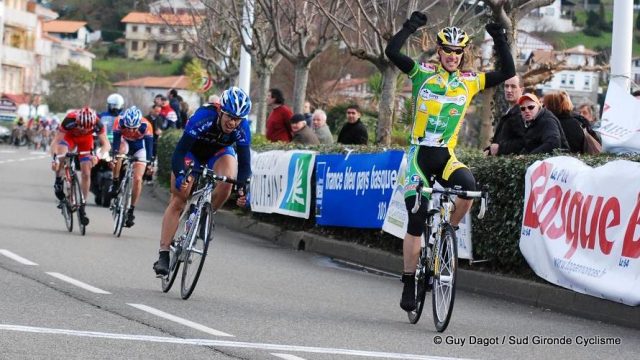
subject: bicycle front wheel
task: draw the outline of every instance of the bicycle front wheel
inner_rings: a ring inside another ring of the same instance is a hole
[[[82,236],[86,234],[86,226],[82,222],[82,218],[80,210],[79,212],[80,207],[84,205],[84,200],[81,189],[79,181],[77,176],[72,177],[72,191],[74,195],[74,199],[76,207],[77,212],[78,228]]]
[[[438,332],[444,332],[448,325],[453,311],[455,296],[455,289],[457,270],[457,245],[455,233],[448,224],[443,226],[442,232],[441,236],[437,239],[434,248],[433,259],[432,263],[433,275],[432,308],[435,327]]]
[[[68,231],[71,232],[73,231],[73,215],[72,211],[71,206],[67,199],[66,199],[62,201],[61,206],[62,206],[61,211],[65,221],[65,225]]]
[[[182,250],[186,252],[183,268],[182,278],[181,297],[186,300],[190,297],[194,290],[202,270],[207,253],[209,244],[213,236],[213,217],[211,205],[206,203],[202,206],[200,216],[198,220],[194,235],[190,243]]]
[[[127,197],[130,195],[128,190],[130,186],[129,181],[125,177],[124,182],[118,194],[116,202],[116,207],[114,210],[114,233],[116,237],[120,237],[121,235],[125,220],[125,214],[128,202]]]

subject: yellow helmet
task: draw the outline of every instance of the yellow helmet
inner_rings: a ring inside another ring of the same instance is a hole
[[[446,27],[440,30],[440,31],[437,35],[437,41],[439,45],[452,46],[466,47],[470,39],[466,32],[459,28],[451,26],[453,27]]]

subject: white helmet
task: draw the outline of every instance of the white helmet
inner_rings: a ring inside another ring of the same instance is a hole
[[[122,110],[124,107],[124,99],[121,95],[117,93],[112,93],[114,94],[109,95],[107,99],[107,104],[108,110],[114,109],[117,110]]]

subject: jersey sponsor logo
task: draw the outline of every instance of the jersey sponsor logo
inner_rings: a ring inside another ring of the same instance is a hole
[[[421,63],[420,65],[420,69],[424,71],[429,71],[431,72],[436,71],[437,68],[436,67],[434,64],[426,63]]]
[[[420,96],[422,100],[429,101],[435,101],[442,104],[452,103],[461,106],[466,103],[466,96],[464,95],[452,96],[448,96],[436,94],[427,89],[424,88],[420,90],[419,96]]]
[[[418,183],[420,180],[420,176],[416,174],[415,174],[411,176],[410,181],[412,183]]]
[[[473,79],[477,78],[477,73],[472,71],[462,71],[464,72],[460,72],[460,77],[466,79]]]
[[[458,110],[459,109],[453,108],[449,111],[449,115],[451,116],[455,116],[460,114]]]

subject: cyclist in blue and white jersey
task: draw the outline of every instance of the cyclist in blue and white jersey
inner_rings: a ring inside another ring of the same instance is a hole
[[[238,188],[243,195],[245,191],[244,185],[251,175],[250,152],[251,135],[247,118],[251,109],[251,100],[243,90],[237,87],[231,87],[223,92],[220,105],[206,104],[200,107],[190,118],[183,134],[177,145],[172,157],[171,196],[169,204],[164,213],[161,232],[159,259],[153,266],[157,276],[167,275],[169,270],[169,247],[177,229],[180,215],[186,204],[193,182],[185,177],[185,168],[191,163],[196,170],[201,164],[212,168],[215,174],[238,180]],[[232,192],[232,184],[220,182],[216,186],[211,199],[214,212],[224,204]]]
[[[124,105],[125,102],[123,97],[119,93],[114,93],[109,95],[107,99],[107,110],[99,114],[100,122],[104,125],[109,142],[113,144],[113,127],[115,119],[123,113]]]

